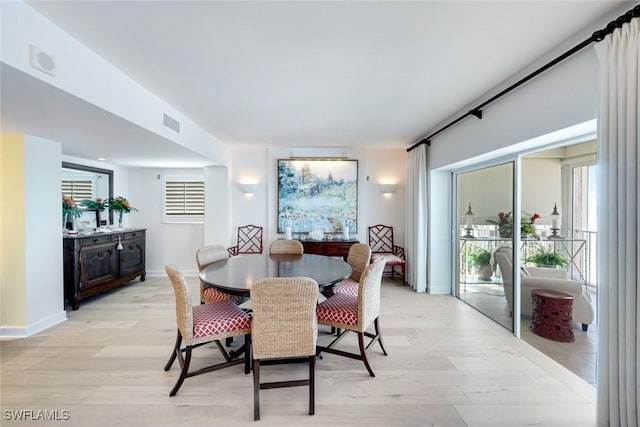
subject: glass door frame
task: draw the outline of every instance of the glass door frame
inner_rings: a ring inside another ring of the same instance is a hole
[[[457,298],[464,302],[459,296],[456,287],[460,280],[460,263],[458,253],[460,245],[460,236],[458,231],[457,204],[458,189],[456,180],[459,175],[509,163],[513,164],[512,189],[512,214],[513,224],[520,224],[521,210],[521,159],[522,153],[518,154],[477,163],[469,166],[453,170],[451,174],[451,204],[450,208],[451,216],[451,250],[452,269],[454,273],[451,277],[451,293]],[[520,274],[516,274],[520,269],[521,265],[520,260],[520,227],[513,227],[512,242],[512,280],[513,286],[512,317],[511,332],[520,339],[521,320],[520,299],[521,299]]]

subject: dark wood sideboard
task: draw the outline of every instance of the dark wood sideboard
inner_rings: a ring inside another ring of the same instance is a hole
[[[63,238],[64,270],[64,281],[65,301],[69,301],[74,310],[78,310],[81,299],[119,286],[139,276],[141,281],[145,281],[145,229],[134,229],[119,232],[103,233],[96,233],[89,235],[67,236]],[[123,249],[117,249],[120,242]]]
[[[328,256],[339,256],[346,260],[348,255],[349,250],[352,245],[360,242],[356,239],[342,240],[341,239],[331,240],[317,240],[305,239],[307,240],[300,240],[303,245],[305,253],[314,254],[318,254]]]

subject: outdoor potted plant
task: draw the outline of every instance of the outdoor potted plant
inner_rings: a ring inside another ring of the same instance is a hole
[[[511,212],[506,213],[504,212],[498,212],[498,220],[487,220],[488,223],[493,224],[497,226],[500,237],[505,238],[511,238],[513,234],[513,217]],[[541,217],[536,212],[532,215],[522,211],[521,216],[521,225],[520,223],[521,238],[532,237],[536,237],[537,235],[534,224],[537,219]]]
[[[537,252],[525,258],[525,262],[534,264],[539,267],[557,268],[561,268],[567,266],[569,262],[561,253],[553,251],[547,251],[544,247],[540,246]]]
[[[482,248],[476,247],[469,252],[467,256],[467,263],[470,267],[474,267],[478,271],[478,279],[487,281],[491,280],[492,273],[492,269],[490,265],[491,256],[491,252],[487,250]]]

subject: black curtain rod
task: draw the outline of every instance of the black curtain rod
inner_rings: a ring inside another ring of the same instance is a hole
[[[640,4],[639,4],[614,20],[608,23],[606,27],[593,33],[590,37],[549,62],[487,100],[431,134],[413,145],[406,150],[408,152],[423,144],[430,146],[432,138],[469,116],[473,116],[482,119],[482,109],[486,106],[520,86],[550,68],[572,55],[594,42],[600,42],[608,35],[612,33],[616,28],[620,28],[623,24],[631,21],[631,19],[640,16]]]

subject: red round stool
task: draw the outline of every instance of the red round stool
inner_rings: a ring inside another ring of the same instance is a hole
[[[563,292],[545,289],[532,289],[533,316],[530,328],[531,331],[539,336],[560,342],[575,342],[575,337],[572,328],[572,312],[573,296]]]

